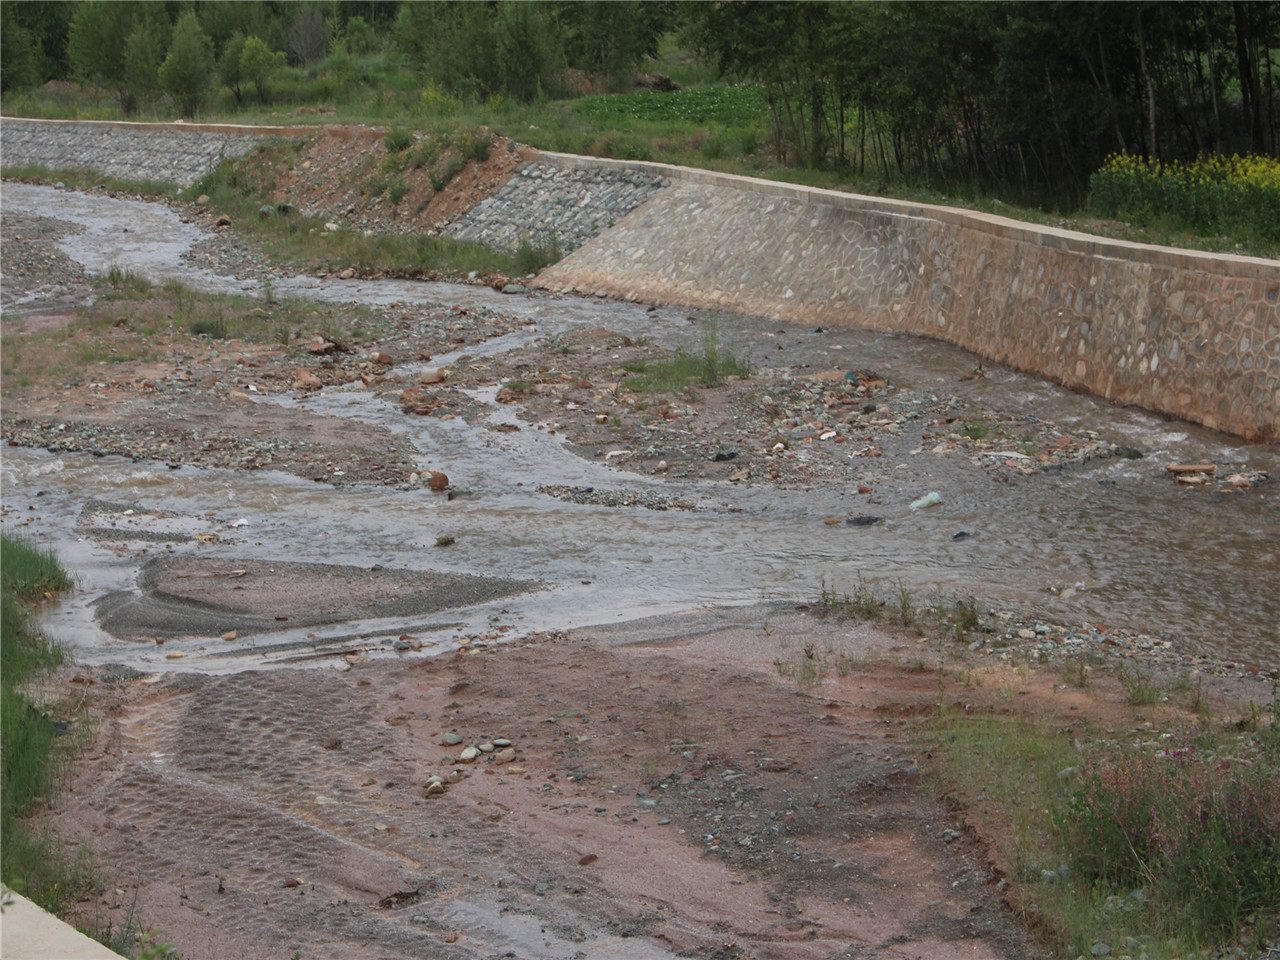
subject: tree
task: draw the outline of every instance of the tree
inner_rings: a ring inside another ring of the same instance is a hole
[[[231,91],[237,103],[241,103],[243,98],[243,84],[248,81],[242,70],[242,58],[246,41],[244,35],[237,32],[227,39],[217,62],[217,74],[219,81]]]
[[[39,59],[34,39],[29,31],[19,24],[6,23],[0,34],[0,90],[7,91],[11,89],[31,86],[39,82]]]
[[[123,111],[130,114],[136,110],[140,92],[145,95],[148,84],[154,90],[154,79],[150,72],[152,58],[157,59],[169,25],[163,4],[143,2],[106,2],[102,0],[86,0],[76,7],[69,26],[67,52],[69,63],[75,75],[86,81],[114,89]],[[143,90],[134,85],[141,82]]]
[[[630,75],[646,57],[656,57],[660,38],[669,25],[671,11],[668,4],[651,0],[615,0],[611,2],[582,3],[578,2],[559,2],[554,5],[554,10],[565,33],[565,52],[570,66],[605,76],[612,87],[623,86],[631,80]]]
[[[549,8],[538,2],[502,3],[498,8],[495,29],[496,60],[502,89],[517,100],[528,102],[552,93],[560,87],[565,69],[563,46],[557,31],[557,26]]]
[[[162,31],[159,23],[152,18],[140,18],[126,37],[122,55],[124,82],[133,97],[148,101],[159,89],[159,69],[163,47]]]
[[[180,16],[175,26],[169,52],[159,70],[159,80],[162,87],[174,100],[183,116],[193,115],[209,90],[214,66],[212,43],[201,27],[196,13],[190,10]]]
[[[327,51],[330,34],[330,25],[323,12],[318,6],[309,3],[298,5],[285,31],[285,39],[287,48],[305,68],[323,59]]]
[[[284,53],[271,51],[263,40],[254,35],[244,40],[240,66],[240,70],[244,80],[254,84],[260,103],[267,103],[267,85],[270,78],[279,70],[285,66],[286,57]]]

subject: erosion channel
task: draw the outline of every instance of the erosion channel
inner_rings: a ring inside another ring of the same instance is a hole
[[[1280,665],[1278,450],[1067,391],[931,340],[543,293],[500,294],[484,286],[326,277],[223,278],[191,261],[205,233],[165,206],[5,183],[3,215],[62,221],[58,247],[92,277],[111,270],[272,301],[300,297],[367,311],[381,335],[342,356],[307,353],[315,339],[263,346],[175,333],[135,366],[101,363],[102,377],[5,391],[4,524],[52,545],[78,578],[77,589],[43,617],[118,718],[59,815],[145,892],[143,907],[188,956],[675,956],[1024,956],[1030,944],[1003,906],[980,846],[938,842],[948,812],[916,796],[916,759],[890,706],[932,696],[934,679],[879,665],[939,657],[908,632],[815,618],[815,601],[831,590],[943,608],[975,598],[985,626],[965,639],[967,653],[992,669],[1108,646],[1220,674],[1263,675]],[[713,344],[750,362],[750,376],[662,395],[622,388],[632,372],[680,350],[698,356]],[[6,351],[23,351],[26,332],[65,322],[88,294],[35,287],[6,299]],[[817,642],[862,668],[797,694],[783,667]],[[489,748],[474,764],[446,763],[474,742]],[[1167,467],[1213,464],[1189,484]]]

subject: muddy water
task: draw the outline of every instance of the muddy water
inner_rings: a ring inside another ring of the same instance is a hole
[[[409,627],[448,650],[466,636],[502,625],[519,632],[607,622],[706,605],[814,598],[825,583],[846,588],[862,576],[889,594],[901,583],[920,599],[971,595],[1070,625],[1099,622],[1173,636],[1184,649],[1272,666],[1280,664],[1280,483],[1229,496],[1184,491],[1164,476],[1163,464],[1201,460],[1244,464],[1280,476],[1280,451],[1061,390],[1037,379],[995,367],[983,380],[958,381],[976,363],[972,355],[937,342],[857,331],[817,332],[756,318],[724,318],[720,335],[766,370],[780,356],[789,365],[870,367],[907,389],[960,396],[992,409],[1028,414],[1145,451],[1146,459],[1103,461],[1011,483],[993,485],[981,472],[925,454],[903,456],[877,488],[885,521],[872,527],[825,526],[822,518],[867,509],[851,490],[792,491],[654,480],[579,459],[543,430],[498,434],[454,420],[406,417],[389,401],[338,389],[302,402],[310,409],[404,432],[422,453],[422,465],[441,469],[476,498],[448,501],[423,491],[336,489],[280,474],[164,469],[129,462],[6,448],[3,461],[4,504],[30,519],[29,532],[53,543],[77,570],[81,588],[50,619],[86,662],[162,663],[157,653],[107,638],[95,625],[91,603],[108,590],[132,586],[140,561],[163,552],[305,560],[537,578],[545,589],[418,623],[373,622],[306,631],[330,638],[389,635]],[[61,246],[95,274],[115,264],[156,280],[176,279],[202,288],[254,290],[179,263],[177,257],[200,233],[160,206],[5,184],[5,204],[87,226]],[[487,289],[445,284],[294,279],[275,282],[275,292],[340,301],[474,304],[527,318],[537,326],[467,352],[495,353],[530,338],[585,325],[600,325],[667,344],[695,342],[697,326],[683,311],[584,299],[503,297]],[[193,532],[219,532],[217,544],[99,543],[78,533],[77,521],[88,498],[134,503],[189,518]],[[562,502],[536,492],[539,483],[662,492],[697,501],[695,512],[608,508]],[[203,670],[233,670],[282,658],[305,635],[286,632],[231,654],[196,640],[182,647]],[[931,489],[942,494],[942,506],[913,512],[908,503]],[[512,417],[481,390],[495,421]],[[433,545],[442,533],[456,538],[447,550]]]

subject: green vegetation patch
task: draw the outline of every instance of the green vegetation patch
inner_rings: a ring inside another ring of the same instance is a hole
[[[1041,721],[1014,715],[964,715],[942,709],[917,731],[938,762],[934,775],[942,789],[955,796],[1007,865],[1021,911],[1052,939],[1057,957],[1097,956],[1096,945],[1157,960],[1233,945],[1246,957],[1276,934],[1280,920],[1280,749],[1276,748],[1280,700],[1274,700],[1248,723],[1217,727],[1207,722],[1144,742],[1120,743],[1087,728],[1060,729]]]
[[[670,92],[643,91],[615,96],[595,96],[582,99],[574,104],[574,110],[587,119],[606,127],[620,122],[645,121],[660,123],[716,124],[731,125],[761,125],[768,119],[768,106],[760,86],[753,84],[708,87]]]
[[[0,850],[0,876],[13,889],[55,912],[68,906],[89,883],[83,863],[66,861],[58,838],[49,831],[34,828],[28,818],[51,798],[67,754],[56,741],[66,728],[49,717],[46,711],[54,709],[30,691],[35,681],[63,663],[63,650],[34,629],[23,603],[47,598],[71,586],[71,580],[51,552],[25,539],[0,533],[0,658],[4,664],[0,688],[0,747],[3,753],[0,778],[0,817],[4,840]]]

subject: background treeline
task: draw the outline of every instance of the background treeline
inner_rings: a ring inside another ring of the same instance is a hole
[[[0,4],[0,82],[7,99],[49,81],[76,81],[110,93],[122,113],[251,111],[269,103],[326,103],[363,91],[370,117],[403,121],[466,109],[485,123],[511,116],[511,107],[573,101],[627,88],[638,71],[653,70],[660,49],[686,51],[704,66],[698,86],[746,85],[752,94],[718,102],[740,105],[710,152],[758,152],[778,165],[984,192],[1070,210],[1084,202],[1092,176],[1114,152],[1170,161],[1237,153],[1276,155],[1280,123],[1276,86],[1280,51],[1280,3],[1237,0],[1038,2],[707,2],[522,0],[487,2],[399,2],[391,0],[144,2],[4,2]],[[618,105],[618,128],[657,114],[653,105]],[[636,154],[662,152],[595,131],[594,138]],[[683,101],[683,116],[699,117],[699,104]],[[610,111],[592,106],[597,120]]]
[[[1269,2],[1101,2],[789,3],[730,1],[691,10],[693,38],[726,72],[762,83],[769,104],[774,147],[796,164],[878,166],[883,170],[1020,185],[1027,196],[1066,188],[1073,206],[1081,200],[1091,174],[1111,152],[1129,151],[1155,159],[1192,159],[1203,153],[1277,153],[1276,47],[1280,47],[1280,4]]]

